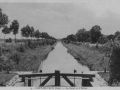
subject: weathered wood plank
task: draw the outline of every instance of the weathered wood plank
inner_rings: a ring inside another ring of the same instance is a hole
[[[52,77],[54,75],[49,75],[40,85],[40,86],[44,86]]]
[[[19,75],[19,77],[45,77],[50,75],[54,75],[54,73],[48,73],[44,74],[27,74]]]
[[[73,86],[71,87],[75,86],[70,79],[67,78],[67,76],[63,75],[63,78],[71,85],[69,86]]]
[[[62,75],[71,76],[80,77],[84,78],[88,78],[95,77],[95,75],[93,74],[72,74],[64,73],[59,74],[61,75],[64,76]]]

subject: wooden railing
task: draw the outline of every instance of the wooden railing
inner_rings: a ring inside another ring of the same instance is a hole
[[[59,73],[61,72],[56,70],[55,73],[48,73],[44,74],[42,73],[33,74],[29,74],[19,75],[20,78],[21,76],[21,82],[24,82],[25,84],[26,80],[24,79],[27,79],[28,86],[32,86],[31,81],[32,79],[30,78],[38,77],[42,78],[43,76],[45,79],[41,82],[39,86],[45,86],[48,81],[52,78],[54,77],[55,79],[55,85],[53,86],[61,86],[61,78],[62,78],[66,79],[64,80],[67,81],[68,84],[73,87],[76,86],[74,82],[71,81],[69,77],[76,77],[74,78],[79,77],[83,78],[82,79],[82,86],[92,86],[91,83],[93,81],[93,77],[95,77],[95,75],[91,74],[78,74],[64,73]],[[48,77],[46,78],[44,77]]]

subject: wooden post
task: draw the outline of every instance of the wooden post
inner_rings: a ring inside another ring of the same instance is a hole
[[[85,87],[92,87],[92,84],[89,82],[92,80],[88,79],[82,79],[82,86]]]
[[[25,77],[21,77],[21,82],[25,82]]]
[[[41,75],[40,77],[40,86],[41,84]],[[42,70],[40,70],[40,73],[42,73]]]
[[[25,85],[25,77],[21,77],[21,82],[24,82],[24,87]]]
[[[75,85],[75,75],[74,77],[74,87]],[[74,74],[77,72],[74,68]]]
[[[60,71],[57,71],[56,69],[55,74],[55,86],[60,86]]]
[[[63,78],[67,81],[69,85],[73,87],[74,86],[76,86],[72,83],[74,82],[70,82],[72,81],[66,77],[68,76],[64,75],[63,74]]]
[[[44,86],[52,77],[52,75],[49,75],[40,85],[40,86]]]
[[[31,77],[28,77],[28,86],[31,86]]]

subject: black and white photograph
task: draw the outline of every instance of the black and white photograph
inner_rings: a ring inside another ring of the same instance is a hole
[[[0,90],[5,87],[9,88],[10,87],[14,88],[21,87],[21,88],[28,87],[32,87],[40,89],[41,88],[59,88],[63,87],[70,88],[102,88],[106,87],[111,88],[120,87],[120,0],[0,0]]]

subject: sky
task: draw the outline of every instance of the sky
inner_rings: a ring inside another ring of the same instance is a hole
[[[3,12],[6,13],[9,17],[10,21],[16,19],[18,20],[20,24],[20,28],[28,24],[31,26],[35,26],[33,27],[37,30],[38,29],[42,32],[47,32],[51,35],[57,38],[61,38],[65,37],[70,34],[75,34],[79,29],[84,28],[87,30],[89,30],[92,26],[96,25],[100,25],[102,29],[102,33],[107,34],[112,34],[115,32],[120,30],[120,0],[0,0],[0,8],[2,8]],[[18,37],[21,37],[19,34]],[[1,35],[2,36],[3,36],[2,32]],[[12,35],[13,34],[9,35],[12,36]]]

